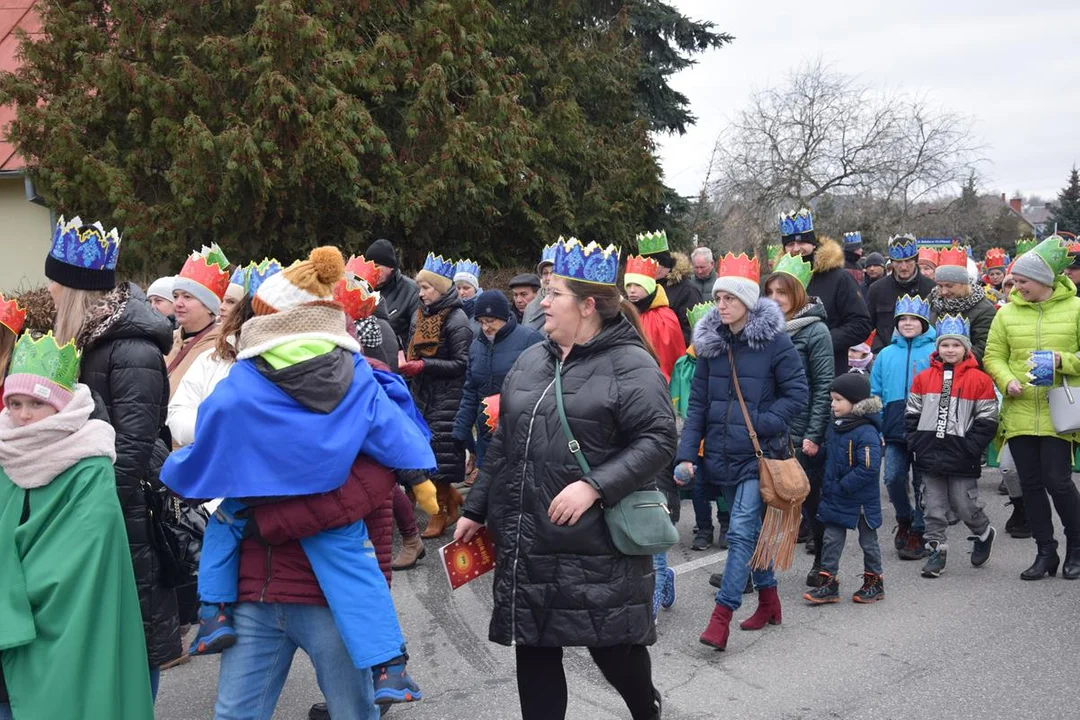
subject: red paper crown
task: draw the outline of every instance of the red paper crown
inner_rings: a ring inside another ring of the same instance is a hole
[[[381,271],[375,263],[367,260],[362,255],[352,257],[345,266],[346,272],[350,271],[360,278],[366,281],[372,289],[377,288],[381,279]]]
[[[933,263],[936,267],[939,263],[939,255],[938,251],[931,248],[924,247],[920,249],[919,248],[917,260]]]
[[[1007,256],[1002,248],[992,248],[986,251],[984,259],[984,268],[987,270],[994,268],[1004,268]]]
[[[192,255],[187,259],[178,276],[189,279],[206,288],[222,301],[228,288],[230,275],[215,263],[208,263],[205,256]]]
[[[633,274],[640,275],[654,279],[657,279],[659,265],[657,261],[651,257],[635,256],[627,257],[626,274]]]
[[[378,303],[379,298],[365,279],[347,271],[346,277],[336,283],[333,289],[334,300],[342,306],[347,315],[355,321],[369,317],[373,314]]]
[[[938,256],[938,266],[950,265],[967,268],[968,256],[965,248],[955,246],[941,250]]]
[[[867,346],[872,346],[876,337],[876,328],[875,328],[864,342]]]
[[[749,279],[756,283],[760,283],[760,270],[758,261],[756,257],[750,258],[744,253],[735,256],[730,252],[718,261],[718,275],[724,277],[736,276]]]
[[[497,394],[483,398],[482,403],[485,419],[485,424],[492,434],[497,428],[499,416],[501,395]]]
[[[21,307],[15,299],[8,300],[0,293],[0,325],[3,325],[16,335],[19,335],[24,326],[27,312],[25,308]]]

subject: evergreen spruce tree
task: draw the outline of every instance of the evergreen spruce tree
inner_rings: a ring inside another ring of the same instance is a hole
[[[1047,229],[1047,234],[1053,232],[1055,223],[1057,228],[1080,236],[1080,174],[1075,166],[1071,170],[1068,185],[1060,191],[1056,202],[1052,205],[1050,218]]]

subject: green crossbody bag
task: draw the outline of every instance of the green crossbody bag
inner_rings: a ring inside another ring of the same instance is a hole
[[[626,555],[640,555],[649,556],[664,552],[676,544],[679,538],[678,531],[671,521],[665,495],[660,490],[640,490],[629,494],[613,506],[603,508],[606,524],[612,541],[618,551]],[[562,363],[557,360],[555,366],[555,396],[558,415],[570,450],[584,475],[589,475],[591,469],[570,427],[564,408],[561,379]]]

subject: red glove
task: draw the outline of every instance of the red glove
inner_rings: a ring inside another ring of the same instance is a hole
[[[416,360],[414,361],[408,361],[402,364],[399,364],[399,373],[403,376],[409,378],[416,376],[424,369],[424,360]]]

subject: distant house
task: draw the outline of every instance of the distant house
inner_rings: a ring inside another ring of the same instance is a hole
[[[1035,228],[1038,237],[1044,237],[1049,235],[1055,230],[1051,221],[1051,215],[1052,207],[1051,203],[1046,202],[1038,205],[1029,205],[1025,207],[1023,212],[1024,216]]]
[[[1006,193],[1000,193],[1000,204],[1008,208],[1016,218],[1019,224],[1021,236],[1036,235],[1037,231],[1037,227],[1031,219],[1025,216],[1023,209],[1023,200],[1019,197],[1014,197],[1010,199],[1006,199]]]
[[[15,147],[6,141],[6,127],[15,115],[15,107],[0,105],[0,289],[9,291],[39,285],[44,281],[44,260],[49,248],[51,233],[51,216],[49,210],[35,201],[36,195],[24,172],[25,161],[17,152]],[[18,40],[14,33],[17,27],[32,34],[39,32],[40,22],[34,10],[35,0],[1,0],[0,5],[0,71],[12,71],[18,67]]]

